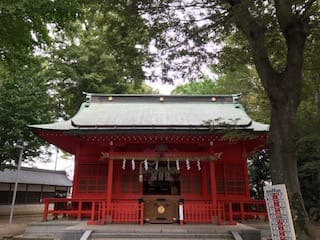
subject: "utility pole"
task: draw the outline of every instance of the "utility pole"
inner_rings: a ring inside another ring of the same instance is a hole
[[[56,150],[56,154],[55,165],[54,169],[56,172],[57,168],[57,165],[59,152],[59,148],[57,146]]]
[[[21,166],[22,159],[24,148],[25,150],[26,144],[25,142],[21,144],[16,144],[15,147],[19,149],[20,149],[20,153],[18,162],[18,166],[16,174],[14,190],[12,200],[11,208],[10,213],[9,224],[12,224],[12,221],[14,209],[16,197],[17,190],[18,186],[18,182]]]

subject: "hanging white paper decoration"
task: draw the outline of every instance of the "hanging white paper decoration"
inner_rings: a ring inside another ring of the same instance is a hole
[[[123,158],[122,167],[123,170],[125,170],[126,166],[126,160],[127,159]]]
[[[197,162],[197,166],[199,172],[201,169],[200,161],[198,159]]]
[[[160,161],[156,161],[155,170],[157,170],[158,172],[159,162]]]
[[[176,167],[178,171],[180,171],[179,160],[177,158],[176,163]]]
[[[133,158],[131,162],[132,166],[132,170],[135,170],[135,160]]]
[[[186,167],[189,172],[190,169],[190,163],[188,159],[186,161]]]
[[[144,161],[144,166],[146,172],[148,169],[148,163],[146,158]]]

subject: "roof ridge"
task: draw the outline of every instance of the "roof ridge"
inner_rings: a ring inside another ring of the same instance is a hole
[[[234,103],[238,103],[240,96],[241,98],[241,93],[233,94],[201,94],[179,95],[173,95],[151,94],[117,94],[91,93],[83,92],[86,96],[86,103],[90,103],[95,102],[103,103],[116,101],[123,102],[170,102],[201,102]]]

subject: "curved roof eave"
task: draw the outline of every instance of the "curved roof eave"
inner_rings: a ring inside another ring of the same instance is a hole
[[[222,129],[230,126],[239,129],[249,130],[261,132],[268,131],[268,125],[253,121],[246,113],[241,105],[234,99],[239,95],[218,95],[214,97],[209,95],[193,96],[182,96],[136,95],[123,95],[91,94],[87,93],[88,102],[83,103],[77,114],[68,120],[49,124],[29,125],[29,128],[36,130],[53,130],[65,132],[94,131],[117,131],[121,130],[134,131],[150,131],[155,130],[178,131],[182,130],[191,131],[209,131],[209,125]]]

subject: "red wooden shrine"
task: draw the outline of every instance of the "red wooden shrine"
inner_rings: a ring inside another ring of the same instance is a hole
[[[87,101],[83,103],[78,113],[69,120],[50,124],[30,125],[31,130],[40,137],[62,149],[75,155],[75,171],[72,198],[64,199],[44,199],[45,207],[43,219],[47,220],[48,214],[61,214],[80,219],[89,218],[89,223],[186,223],[204,223],[231,224],[237,219],[243,220],[247,218],[261,215],[266,216],[264,201],[251,201],[248,180],[247,158],[249,153],[265,145],[267,126],[251,120],[238,102],[238,95],[200,96],[119,95],[87,94]],[[53,203],[59,207],[50,208]]]

